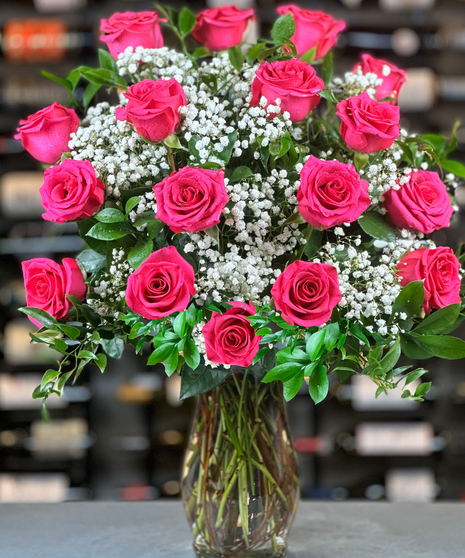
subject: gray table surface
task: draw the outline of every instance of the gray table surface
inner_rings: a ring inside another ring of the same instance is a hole
[[[104,502],[49,504],[0,504],[0,558],[194,558],[189,530],[180,503],[172,500],[142,503],[116,503]],[[420,504],[406,503],[376,503],[354,502],[334,503],[301,501],[289,538],[288,558],[465,558],[465,504],[453,503]]]

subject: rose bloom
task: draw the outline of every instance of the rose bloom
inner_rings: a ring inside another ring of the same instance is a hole
[[[192,35],[196,41],[205,46],[212,51],[216,51],[227,50],[229,47],[239,45],[241,42],[249,20],[254,20],[254,13],[253,9],[243,10],[234,6],[222,6],[222,7],[207,9],[198,14]]]
[[[300,172],[301,182],[297,195],[299,213],[311,226],[325,229],[335,226],[355,221],[369,207],[371,202],[368,193],[369,184],[365,180],[361,180],[353,165],[342,163],[336,160],[325,161],[311,155]]]
[[[124,95],[128,100],[127,106],[116,109],[115,118],[120,121],[127,121],[133,124],[137,132],[142,136],[151,141],[156,142],[162,141],[175,131],[180,122],[179,113],[179,107],[186,105],[186,98],[183,88],[175,78],[167,80],[159,79],[155,81],[145,80],[132,85]]]
[[[113,14],[110,18],[101,20],[101,30],[106,34],[99,38],[106,43],[111,55],[118,60],[118,54],[124,52],[127,47],[136,47],[140,46],[146,49],[151,49],[163,47],[163,39],[160,27],[160,22],[165,20],[159,18],[158,13],[154,11],[137,13],[129,12]]]
[[[234,301],[229,303],[234,307],[229,309],[223,314],[213,313],[212,317],[202,330],[205,341],[207,359],[215,363],[247,367],[252,365],[255,356],[259,350],[259,344],[262,336],[257,336],[247,317],[256,314],[256,307],[250,303]]]
[[[42,204],[46,211],[42,216],[46,220],[61,223],[78,220],[86,219],[92,216],[102,204],[104,200],[105,186],[103,182],[97,178],[92,164],[88,161],[81,161],[66,159],[59,165],[46,169],[44,175],[44,182],[39,191],[42,199]]]
[[[406,80],[406,72],[383,60],[374,58],[368,54],[362,54],[362,61],[355,65],[352,71],[356,73],[358,68],[361,68],[363,74],[369,73],[373,73],[383,80],[382,84],[376,88],[376,99],[381,100],[389,97],[393,97],[389,104],[395,104],[401,87]]]
[[[168,225],[173,232],[177,233],[185,231],[194,232],[205,230],[219,223],[222,212],[229,199],[224,181],[224,170],[210,170],[186,166],[173,173],[153,188],[156,196],[157,208],[156,217]]]
[[[404,286],[413,281],[424,280],[425,297],[422,306],[428,315],[433,307],[437,309],[453,304],[461,302],[460,293],[461,280],[459,275],[460,263],[450,247],[440,247],[435,249],[428,249],[422,248],[413,251],[404,256],[397,266],[398,274],[401,278],[401,285]]]
[[[86,294],[86,287],[82,273],[76,261],[70,258],[64,258],[61,265],[47,258],[37,258],[22,262],[22,268],[25,286],[27,306],[44,310],[57,319],[65,318],[72,304],[65,295],[71,295],[83,301]],[[42,324],[30,317],[28,318],[41,329]]]
[[[267,105],[272,104],[279,98],[281,102],[281,112],[289,111],[291,122],[297,122],[303,120],[318,104],[320,100],[318,92],[324,89],[324,81],[316,75],[314,68],[309,64],[297,58],[269,63],[262,60],[252,84],[252,95],[251,106],[258,106],[262,97],[267,98]]]
[[[425,234],[449,226],[449,222],[453,212],[450,199],[446,187],[436,172],[419,170],[410,174],[408,183],[400,186],[399,190],[390,189],[384,193],[384,204],[390,219],[396,226],[402,229],[413,229]]]
[[[193,268],[178,252],[174,246],[169,246],[152,253],[128,278],[126,293],[126,303],[132,311],[147,319],[156,319],[164,317],[176,312],[185,310],[189,303],[191,296],[197,292],[194,287],[195,277]]]
[[[57,162],[64,153],[69,151],[68,145],[71,133],[75,133],[79,125],[79,120],[74,110],[66,108],[56,102],[51,105],[31,115],[25,120],[21,120],[16,134],[14,138],[21,141],[24,148],[35,158],[39,161],[48,164],[53,164]]]
[[[379,102],[370,98],[368,94],[366,92],[342,101],[337,104],[337,114],[342,120],[340,130],[343,139],[351,149],[367,154],[389,148],[400,134],[399,119],[400,115],[399,108],[387,102]]]
[[[298,260],[289,265],[277,278],[272,288],[271,293],[277,310],[281,312],[283,319],[290,325],[298,325],[306,327],[320,326],[330,319],[333,309],[341,299],[337,270],[333,265],[311,262],[306,262]]]
[[[337,36],[346,26],[345,22],[334,20],[330,15],[323,12],[306,10],[294,5],[280,6],[277,11],[280,15],[291,14],[295,22],[296,28],[295,34],[290,39],[295,45],[299,56],[316,46],[317,47],[315,59],[319,59],[325,56],[328,51],[333,47],[337,40]]]

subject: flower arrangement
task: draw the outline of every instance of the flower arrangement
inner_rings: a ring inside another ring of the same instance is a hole
[[[181,373],[181,398],[209,390],[228,378],[230,366],[248,367],[262,363],[264,382],[282,380],[286,401],[294,397],[305,380],[316,404],[327,396],[330,372],[342,381],[354,374],[366,374],[378,385],[377,395],[421,377],[427,370],[396,365],[402,354],[413,359],[465,357],[465,341],[447,335],[461,323],[460,256],[446,246],[437,247],[426,235],[448,225],[455,209],[451,196],[465,167],[447,157],[455,148],[455,134],[448,140],[436,134],[412,135],[400,128],[397,98],[406,72],[368,55],[341,79],[333,77],[331,49],[344,25],[325,14],[288,6],[281,7],[270,37],[247,47],[240,43],[254,11],[228,7],[207,10],[196,16],[188,10],[116,14],[102,22],[103,39],[110,51],[99,50],[100,68],[78,67],[65,78],[43,73],[69,90],[75,110],[54,104],[21,121],[17,137],[29,153],[47,165],[41,190],[45,219],[59,223],[75,221],[87,247],[75,259],[67,258],[60,264],[43,257],[23,262],[28,307],[21,310],[42,329],[31,335],[33,343],[45,343],[64,356],[56,370],[48,370],[33,396],[45,400],[92,363],[105,370],[106,356],[119,357],[126,342],[141,353],[151,346],[148,364],[164,363],[166,374]],[[164,47],[160,25],[167,25],[179,40],[183,53]],[[429,381],[403,395],[419,401],[430,387]],[[89,105],[101,87],[108,89],[111,100]]]

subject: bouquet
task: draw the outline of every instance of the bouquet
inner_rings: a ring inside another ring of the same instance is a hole
[[[432,384],[418,381],[427,371],[399,361],[402,355],[415,361],[432,357],[456,359],[465,357],[465,341],[449,335],[463,321],[460,264],[464,257],[447,246],[437,246],[427,235],[449,225],[454,213],[453,191],[465,174],[465,166],[448,158],[456,143],[454,130],[449,140],[437,134],[414,135],[400,128],[397,100],[406,72],[368,54],[344,77],[333,77],[332,48],[344,24],[323,13],[291,6],[281,7],[270,37],[246,46],[242,36],[255,14],[231,6],[207,10],[195,16],[191,11],[157,7],[158,12],[116,14],[101,23],[109,52],[99,50],[100,68],[77,67],[65,78],[43,73],[69,90],[71,109],[55,103],[22,121],[17,136],[32,155],[47,165],[41,193],[45,219],[60,223],[75,221],[86,246],[76,259],[65,258],[61,264],[43,257],[23,262],[27,307],[21,309],[40,329],[31,335],[32,343],[45,343],[61,355],[56,369],[47,370],[32,397],[46,399],[61,394],[66,381],[74,381],[90,362],[104,371],[109,357],[119,358],[126,343],[148,357],[148,365],[163,363],[167,375],[181,375],[181,398],[202,394],[228,384],[228,398],[218,397],[223,413],[216,423],[206,419],[214,400],[205,396],[201,424],[214,424],[219,437],[203,449],[198,483],[186,500],[197,533],[205,532],[203,543],[211,549],[222,521],[235,521],[233,530],[226,530],[222,550],[264,544],[262,525],[254,525],[247,507],[254,498],[253,479],[259,478],[272,496],[263,506],[267,511],[280,502],[279,518],[270,511],[267,532],[275,549],[285,513],[292,514],[292,504],[274,472],[265,415],[251,425],[231,405],[242,408],[247,392],[235,373],[249,371],[260,384],[282,384],[285,401],[291,400],[304,384],[315,404],[326,398],[331,376],[343,381],[355,374],[368,375],[377,387],[376,396],[401,385],[404,396],[420,402]],[[226,472],[223,491],[208,488],[206,476],[219,468]],[[164,47],[160,25],[167,26],[179,41],[180,51]],[[239,503],[235,517],[226,497],[237,483]],[[247,414],[252,415],[264,396],[258,394]],[[243,532],[241,544],[234,542],[237,525]],[[101,89],[108,100],[91,103]],[[222,439],[232,442],[229,455],[221,443]],[[263,444],[254,442],[263,430]]]

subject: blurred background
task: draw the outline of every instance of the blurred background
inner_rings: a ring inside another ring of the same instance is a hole
[[[148,367],[127,347],[121,360],[111,360],[104,375],[89,366],[76,385],[65,388],[63,397],[48,399],[52,422],[44,423],[40,416],[40,402],[30,397],[55,355],[42,346],[30,345],[28,333],[36,328],[16,309],[26,304],[20,262],[38,256],[56,259],[75,255],[83,246],[74,224],[59,225],[42,220],[38,190],[42,183],[42,169],[13,137],[19,120],[56,101],[67,104],[67,92],[41,75],[41,68],[63,77],[77,65],[97,66],[97,49],[105,46],[99,39],[100,20],[116,12],[153,10],[151,2],[135,0],[0,0],[0,502],[88,500],[147,500],[178,497],[181,464],[195,401],[178,402],[179,384],[177,377],[166,378],[161,366]],[[375,500],[465,500],[465,373],[463,362],[430,362],[432,388],[422,405],[401,399],[399,393],[374,399],[375,386],[365,377],[354,377],[351,383],[340,385],[333,379],[328,400],[315,407],[304,389],[287,407],[299,459],[303,498],[338,500],[353,498]],[[335,52],[335,75],[351,70],[364,51],[407,69],[408,79],[400,95],[402,125],[414,133],[437,132],[447,135],[456,121],[462,119],[464,125],[458,128],[458,160],[465,160],[465,2],[457,0],[300,0],[300,7],[325,11],[347,22],[347,30],[340,35]],[[258,36],[267,34],[276,17],[274,0],[239,0],[237,7],[256,9]],[[436,243],[456,246],[465,239],[465,220],[460,210],[448,230],[435,233]],[[186,4],[195,12],[221,4],[216,0],[170,3],[174,7]],[[465,190],[457,190],[457,204],[465,206]],[[165,44],[173,40],[164,29]]]

